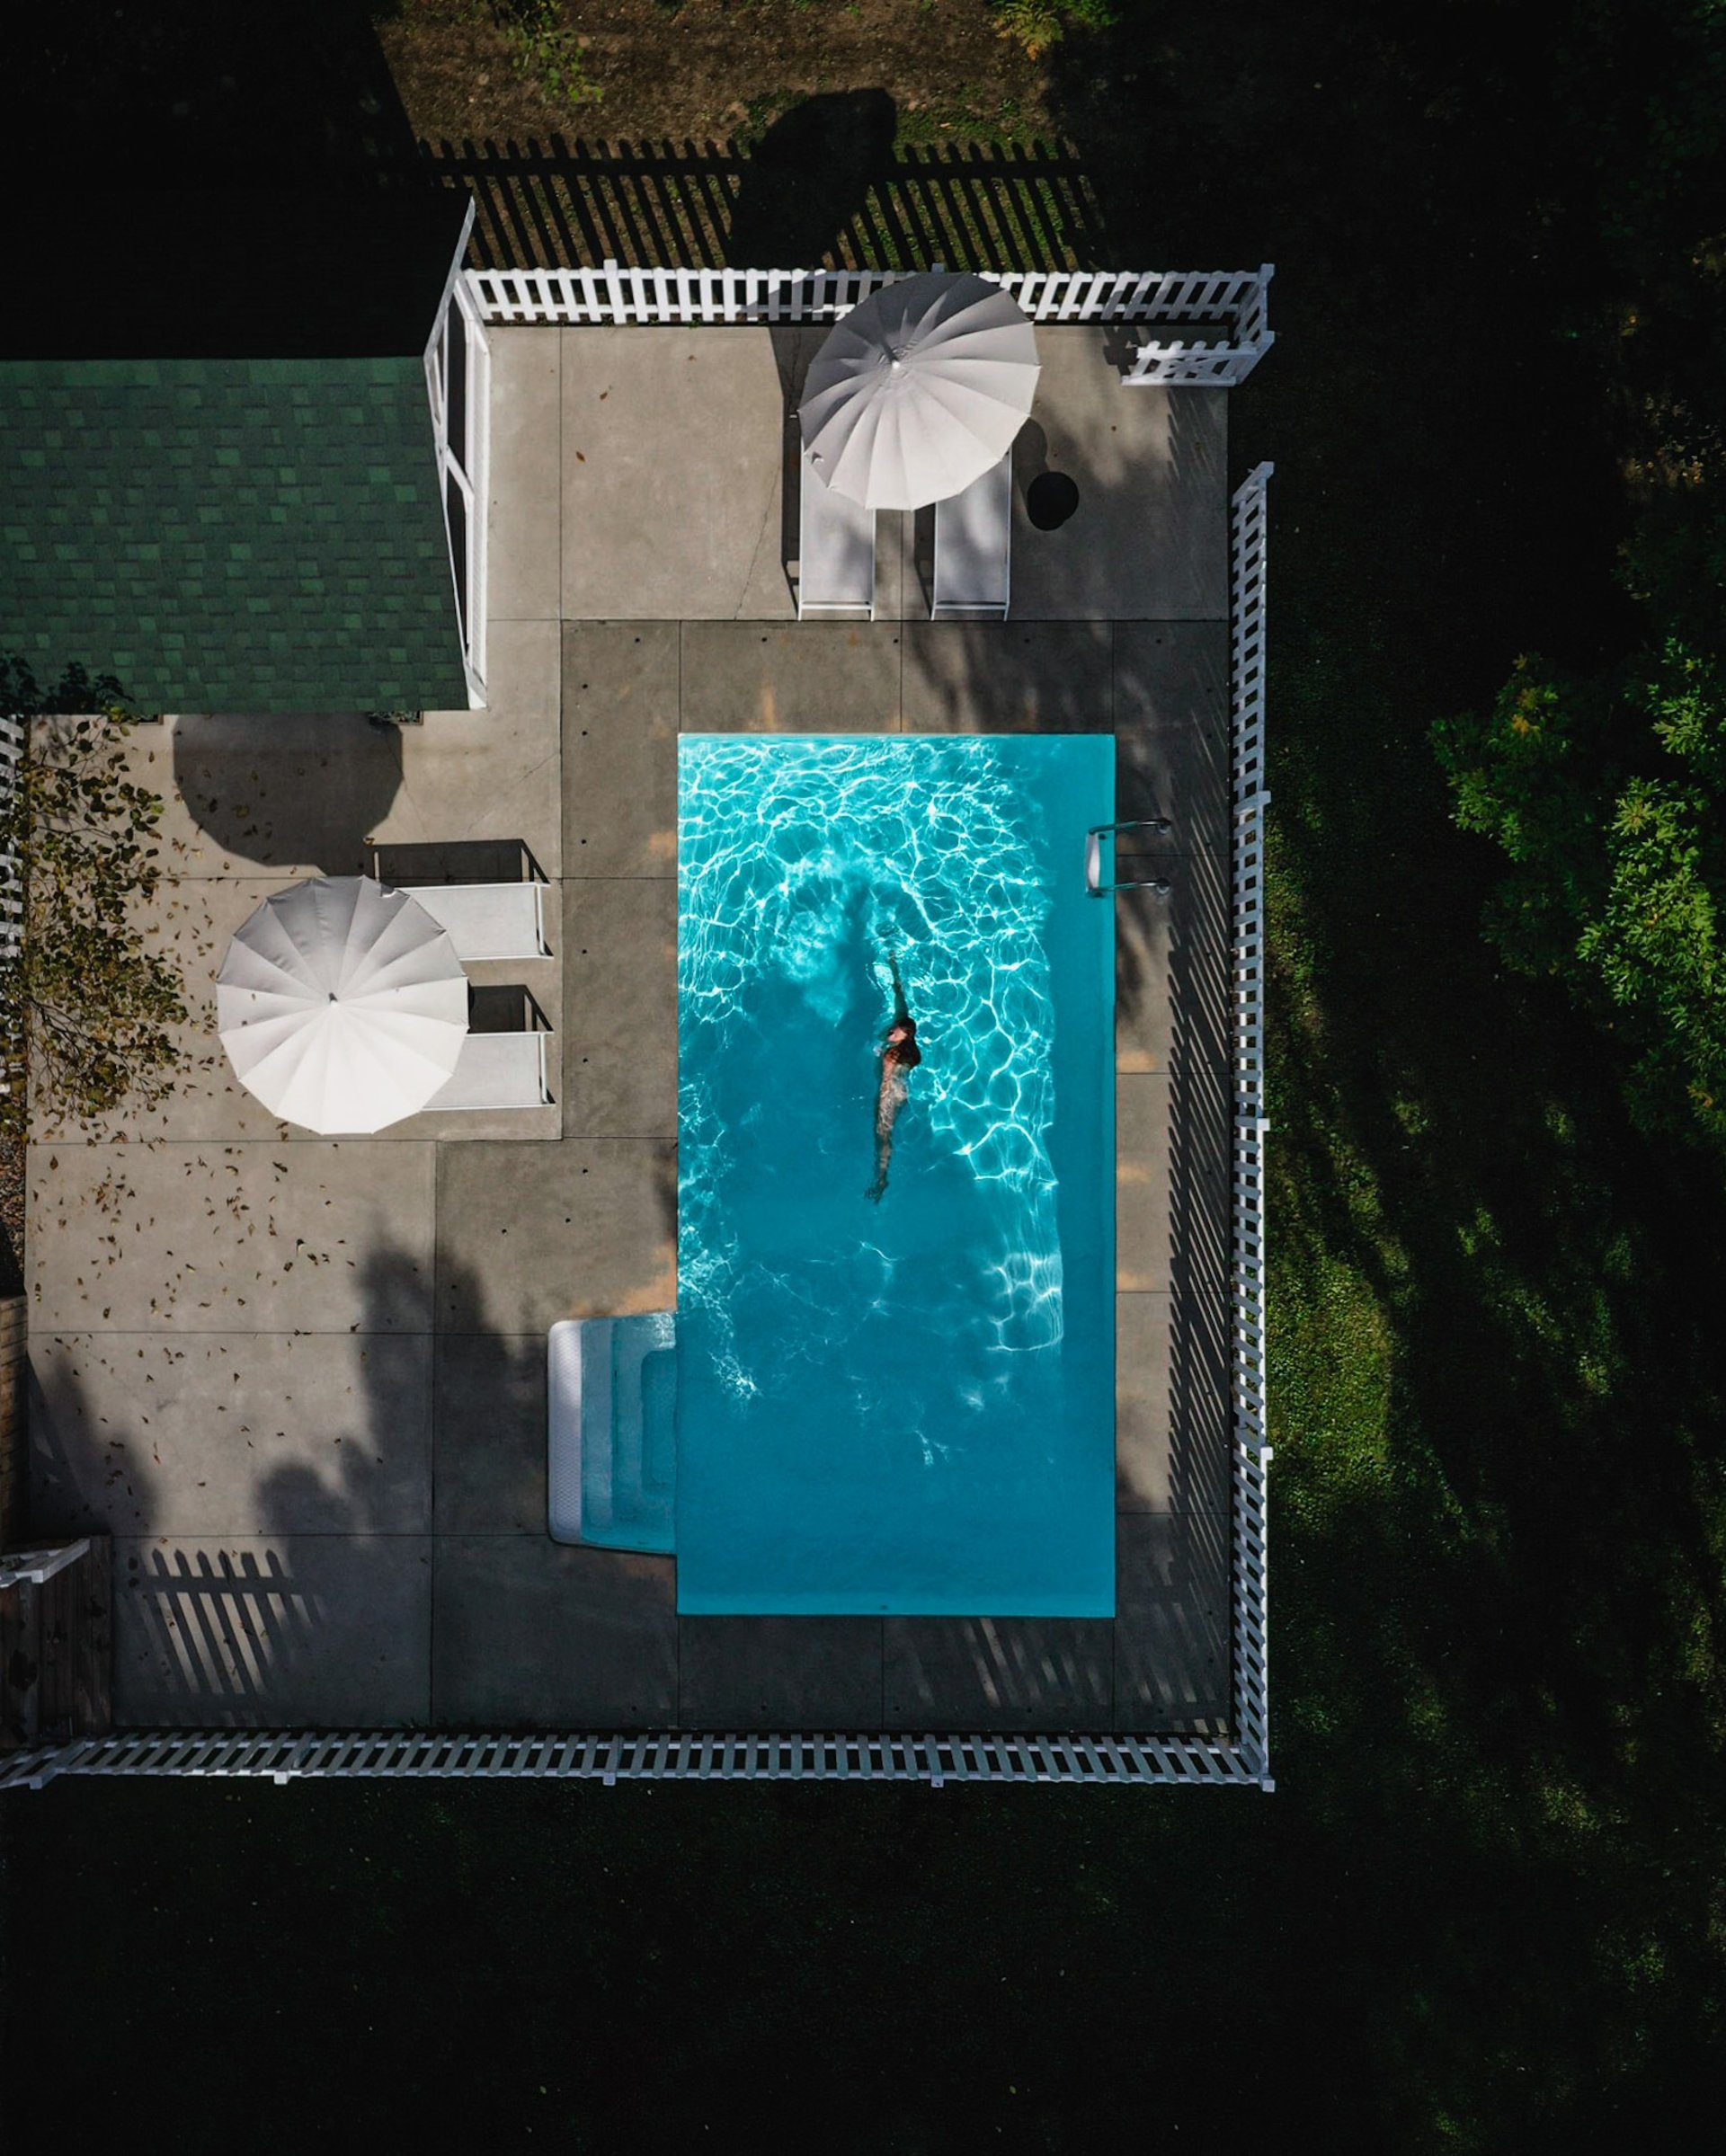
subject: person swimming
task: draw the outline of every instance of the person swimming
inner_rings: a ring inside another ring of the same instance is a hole
[[[888,955],[894,996],[894,1017],[880,1052],[881,1066],[875,1115],[875,1177],[865,1196],[878,1204],[885,1192],[892,1153],[894,1121],[908,1095],[907,1073],[922,1060],[916,1038],[916,1025],[906,1003],[895,955]]]

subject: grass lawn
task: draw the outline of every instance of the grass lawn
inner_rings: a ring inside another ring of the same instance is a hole
[[[1657,378],[1638,356],[1667,321],[1717,353],[1719,302],[1685,298],[1686,147],[1650,108],[1690,67],[1677,4],[1625,19],[1582,2],[1428,9],[1405,30],[1366,4],[1250,2],[1223,13],[1129,5],[1112,42],[1066,41],[1020,94],[1089,162],[1121,266],[1276,262],[1277,350],[1233,404],[1237,468],[1272,456],[1273,1714],[1277,1794],[663,1788],[61,1786],[0,1805],[13,2122],[152,2120],[177,2150],[226,2144],[242,2116],[305,2146],[369,2132],[397,2146],[432,2116],[509,2145],[686,2147],[723,2133],[843,2152],[1164,2147],[1569,2151],[1648,2143],[1715,2110],[1725,1974],[1722,1175],[1718,1161],[1659,1150],[1628,1127],[1614,1044],[1543,986],[1505,977],[1478,929],[1491,856],[1454,830],[1428,736],[1434,718],[1488,698],[1523,649],[1593,665],[1633,633],[1610,575],[1628,513],[1624,463]],[[788,80],[753,44],[718,44],[698,87],[720,114]],[[627,16],[673,51],[685,13]],[[835,90],[879,86],[864,51]]]

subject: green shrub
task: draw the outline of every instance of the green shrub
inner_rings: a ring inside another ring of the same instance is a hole
[[[1451,784],[1458,824],[1496,839],[1510,868],[1489,905],[1486,933],[1517,971],[1559,979],[1629,1046],[1628,1105],[1641,1126],[1726,1140],[1726,682],[1713,656],[1668,636],[1659,649],[1608,680],[1569,679],[1525,657],[1489,714],[1445,722],[1436,731],[1436,748]]]
[[[1117,19],[1115,0],[993,0],[999,34],[1020,45],[1030,58],[1036,59],[1058,42],[1070,28],[1097,30],[1110,27]]]
[[[585,49],[580,38],[565,18],[561,0],[494,0],[493,14],[508,40],[516,73],[533,78],[548,99],[574,105],[601,102],[604,92],[586,73]]]

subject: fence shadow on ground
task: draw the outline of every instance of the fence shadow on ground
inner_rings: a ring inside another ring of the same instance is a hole
[[[1069,146],[1039,141],[880,148],[867,110],[845,137],[857,151],[845,164],[843,189],[813,186],[807,145],[704,141],[569,142],[563,138],[420,143],[417,175],[472,191],[477,209],[468,258],[471,268],[583,267],[612,260],[629,266],[756,267],[777,252],[776,266],[980,269],[1029,271],[1104,267],[1108,255],[1098,195],[1082,160]],[[821,256],[792,265],[784,250],[825,241]]]

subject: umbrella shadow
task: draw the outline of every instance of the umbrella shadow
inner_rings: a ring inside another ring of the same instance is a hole
[[[402,742],[396,726],[370,724],[359,714],[253,715],[181,715],[171,722],[173,784],[189,818],[229,863],[274,870],[316,870],[333,875],[365,874],[369,865],[368,839],[396,802],[402,784]]]

